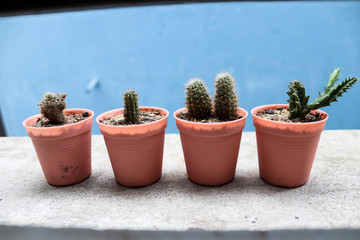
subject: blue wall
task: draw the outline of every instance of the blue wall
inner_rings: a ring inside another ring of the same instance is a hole
[[[86,11],[0,18],[0,106],[8,136],[27,135],[21,124],[26,118],[39,112],[37,104],[45,91],[67,92],[68,108],[81,107],[93,109],[97,115],[105,111],[123,106],[122,93],[131,87],[138,91],[140,105],[162,106],[172,112],[184,105],[184,85],[189,78],[200,77],[206,81],[211,92],[215,75],[221,71],[230,71],[237,80],[237,89],[240,95],[240,106],[250,111],[254,106],[271,103],[286,103],[288,82],[300,78],[313,100],[326,84],[329,75],[335,67],[342,66],[341,79],[355,75],[360,77],[360,2],[276,2],[272,3],[257,2],[253,3],[218,3],[141,7]],[[326,129],[360,129],[360,104],[358,100],[360,93],[360,83],[330,108],[324,108],[330,115]],[[91,78],[99,79],[99,85],[89,93],[84,92]],[[177,133],[174,119],[170,116],[167,133]],[[254,130],[252,123],[249,117],[245,130]],[[98,125],[94,124],[93,133],[99,133]]]

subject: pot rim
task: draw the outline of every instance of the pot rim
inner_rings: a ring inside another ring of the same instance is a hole
[[[144,126],[147,126],[157,124],[162,121],[166,121],[169,115],[169,111],[163,108],[150,106],[139,106],[139,109],[149,108],[156,109],[161,110],[159,111],[165,112],[165,116],[164,117],[153,122],[143,124],[125,125],[116,125],[118,126],[112,125],[107,125],[100,122],[100,119],[102,119],[107,115],[114,112],[122,111],[125,109],[123,108],[119,108],[110,110],[102,113],[96,117],[96,122],[100,125],[102,125],[111,128],[134,128],[140,128]]]
[[[259,110],[266,109],[274,109],[280,107],[289,108],[289,104],[269,104],[265,105],[261,105],[253,108],[251,110],[252,117],[257,119],[263,121],[270,123],[282,125],[292,126],[303,125],[314,125],[325,122],[328,120],[329,116],[325,111],[319,109],[313,110],[310,111],[312,112],[318,112],[324,114],[325,114],[325,118],[318,121],[310,122],[302,122],[292,123],[276,121],[265,119],[257,116],[256,114]]]
[[[182,119],[176,116],[181,112],[188,108],[185,107],[178,109],[173,113],[173,117],[176,119],[174,120],[185,123],[190,123],[196,125],[202,126],[209,125],[229,125],[238,122],[242,121],[247,118],[248,114],[248,112],[244,109],[240,107],[237,107],[238,111],[240,109],[241,111],[245,113],[245,114],[242,118],[231,121],[218,122],[212,123],[207,123],[195,122]]]
[[[31,119],[36,118],[40,118],[44,116],[40,113],[27,118],[22,122],[22,124],[25,128],[34,129],[38,129],[42,131],[44,131],[52,129],[57,129],[66,128],[70,126],[76,126],[82,124],[90,119],[93,119],[94,115],[94,113],[92,110],[84,108],[66,108],[68,109],[64,109],[65,116],[68,112],[74,111],[89,112],[90,114],[90,116],[82,121],[76,122],[78,123],[73,123],[64,125],[47,127],[35,127],[27,125],[26,122],[29,122]]]

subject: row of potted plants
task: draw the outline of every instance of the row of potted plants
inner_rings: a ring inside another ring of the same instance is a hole
[[[321,133],[328,118],[328,114],[318,109],[329,105],[355,84],[358,79],[354,77],[337,84],[340,69],[336,69],[330,76],[326,89],[314,101],[308,104],[309,97],[300,81],[291,81],[289,87],[289,105],[281,104],[260,106],[251,110],[256,131],[259,168],[260,176],[264,181],[273,185],[285,187],[297,187],[306,183],[309,177]],[[203,81],[199,79],[191,79],[186,85],[186,107],[177,110],[173,115],[179,130],[188,177],[194,183],[213,186],[226,184],[234,178],[242,134],[248,112],[238,106],[238,100],[233,77],[228,73],[219,73],[215,81],[216,90],[213,100]],[[164,138],[169,112],[165,109],[154,107],[139,107],[135,90],[128,90],[124,95],[124,107],[103,113],[96,118],[97,123],[104,138],[116,180],[119,184],[130,187],[146,186],[152,184],[160,179],[162,172]],[[46,93],[39,104],[41,113],[25,120],[23,124],[31,138],[46,179],[49,184],[57,186],[76,184],[88,178],[91,173],[91,134],[94,112],[86,109],[66,109],[65,94]]]

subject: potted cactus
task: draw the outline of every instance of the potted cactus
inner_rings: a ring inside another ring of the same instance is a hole
[[[174,113],[174,117],[179,130],[188,177],[192,182],[203,185],[215,186],[226,184],[234,179],[242,131],[245,125],[246,118],[248,114],[246,110],[238,107],[238,98],[235,89],[235,83],[233,77],[228,73],[221,73],[217,75],[215,82],[216,91],[213,104],[208,91],[203,81],[199,79],[191,79],[186,85],[186,107],[178,110]]]
[[[130,89],[124,93],[124,108],[117,109],[106,112],[98,116],[96,120],[104,137],[109,156],[116,181],[120,184],[129,187],[138,187],[153,184],[161,178],[164,141],[165,130],[169,113],[165,109],[154,107],[138,107],[138,95],[134,90]]]
[[[256,131],[259,168],[260,176],[264,181],[273,185],[292,188],[300,186],[306,183],[309,177],[321,133],[325,126],[329,114],[318,109],[329,105],[333,102],[357,82],[358,78],[348,78],[341,83],[335,84],[339,79],[340,68],[336,68],[330,76],[327,86],[324,91],[313,101],[309,103],[309,95],[306,95],[304,85],[299,81],[294,81],[290,82],[288,94],[290,98],[288,99],[289,105],[283,104],[266,105],[256,107],[251,111]]]
[[[35,115],[23,121],[23,125],[31,138],[47,182],[52,185],[57,186],[62,186],[74,184],[81,182],[89,177],[91,173],[91,131],[93,120],[93,111],[86,109],[66,109],[66,104],[65,102],[66,94],[46,93],[39,104],[40,108],[40,114]]]

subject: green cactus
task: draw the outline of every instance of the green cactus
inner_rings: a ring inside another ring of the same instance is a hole
[[[219,73],[216,78],[215,83],[216,90],[214,102],[215,102],[215,112],[217,117],[221,120],[228,121],[237,116],[237,108],[238,100],[237,95],[235,89],[235,83],[233,77],[228,73]]]
[[[309,97],[308,95],[305,95],[305,89],[303,85],[298,81],[290,82],[288,95],[290,96],[290,100],[286,100],[290,103],[289,108],[290,116],[289,114],[289,119],[299,118],[304,121],[306,115],[312,110],[315,110],[323,107],[330,106],[331,103],[337,101],[337,98],[342,96],[342,94],[352,87],[359,79],[354,77],[345,79],[344,81],[335,85],[335,84],[339,79],[340,68],[338,68],[330,75],[328,83],[323,93],[319,93],[318,97],[313,101],[309,104],[307,104]]]
[[[211,98],[207,89],[203,81],[199,79],[195,78],[194,79],[190,79],[188,83],[186,85],[186,103],[188,111],[190,118],[199,119],[207,119],[211,117],[212,107],[212,105]]]
[[[140,111],[138,107],[138,96],[136,92],[134,90],[130,89],[126,91],[124,95],[124,112],[125,122],[132,124],[134,124],[139,123],[139,119]]]
[[[305,94],[305,88],[303,84],[298,80],[296,81],[291,81],[289,87],[290,91],[286,93],[291,97],[287,100],[289,103],[289,118],[292,119],[297,118],[304,119],[306,115],[307,114],[308,114],[310,110],[308,109],[307,104],[310,97],[310,96]]]
[[[60,94],[47,92],[48,93],[45,93],[41,101],[38,105],[40,106],[40,112],[44,117],[48,119],[51,124],[57,125],[65,123],[65,116],[63,112],[63,111],[66,107],[66,103],[64,101],[67,95],[63,93],[64,94]]]

